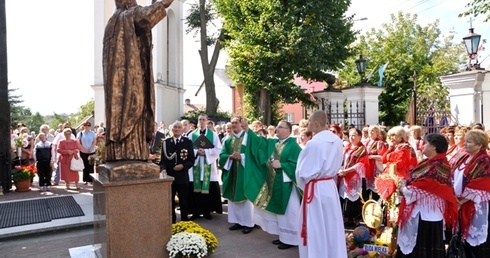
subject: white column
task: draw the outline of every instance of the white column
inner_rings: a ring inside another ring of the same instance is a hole
[[[460,125],[470,125],[476,122],[483,123],[487,129],[490,125],[490,105],[484,101],[490,99],[490,81],[486,78],[487,70],[472,70],[474,71],[469,71],[440,77],[442,84],[449,88],[450,92],[449,92],[452,121]]]
[[[372,86],[365,86],[357,86],[349,88],[343,89],[343,91],[347,98],[348,104],[347,102],[349,112],[357,113],[362,111],[364,114],[364,121],[354,118],[351,122],[356,125],[363,124],[375,125],[379,123],[379,100],[378,98],[384,88],[380,87]],[[350,103],[354,104],[358,103],[359,107],[351,107]],[[365,107],[361,106],[364,101]]]
[[[105,119],[105,103],[103,85],[102,53],[103,45],[103,38],[105,27],[108,21],[114,12],[115,8],[115,0],[93,0],[94,4],[94,72],[94,76],[93,81],[91,86],[94,91],[94,102],[95,107],[94,114],[94,120],[97,124],[101,122],[106,123]]]
[[[319,109],[325,111],[330,120],[328,123],[333,124],[344,124],[344,106],[345,96],[343,92],[339,90],[327,90],[320,91],[311,93],[316,97]],[[330,104],[330,109],[328,108]]]
[[[94,116],[94,124],[98,124],[103,121],[105,125],[106,123],[105,118],[105,99],[104,88],[102,84],[98,85],[93,85],[91,86],[94,91],[94,101],[95,105]]]

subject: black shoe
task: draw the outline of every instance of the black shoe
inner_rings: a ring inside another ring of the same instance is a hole
[[[271,242],[275,245],[277,245],[284,244],[278,239],[274,240]]]
[[[210,214],[206,214],[205,213],[204,218],[208,220],[212,220],[213,218]]]
[[[253,227],[245,227],[242,231],[243,234],[247,234],[251,232],[253,229]]]
[[[200,216],[196,214],[193,214],[190,218],[190,220],[196,220],[200,218]]]
[[[288,249],[295,246],[287,244],[281,243],[283,244],[278,245],[278,248],[284,250],[284,249]]]
[[[238,224],[234,224],[233,226],[229,227],[229,230],[235,231],[234,230],[242,229],[244,227]]]

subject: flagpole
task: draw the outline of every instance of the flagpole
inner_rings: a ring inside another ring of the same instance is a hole
[[[415,126],[417,123],[417,92],[416,83],[417,77],[416,70],[414,70],[413,79],[413,104],[413,122]]]

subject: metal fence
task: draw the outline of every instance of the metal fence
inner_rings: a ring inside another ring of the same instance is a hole
[[[323,99],[323,102],[318,109],[322,109],[323,107],[327,115],[328,121],[331,124],[342,124],[344,128],[355,127],[361,130],[365,124],[366,111],[365,106],[365,101],[361,100],[357,101],[332,101],[328,99]]]

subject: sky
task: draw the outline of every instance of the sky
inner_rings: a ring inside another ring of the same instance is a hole
[[[24,106],[30,108],[33,113],[39,112],[43,115],[58,113],[76,113],[79,107],[93,98],[94,93],[91,87],[94,81],[93,66],[93,16],[93,0],[6,0],[8,67],[9,88],[17,88],[16,95],[20,95]],[[439,19],[439,27],[446,36],[452,28],[457,33],[455,38],[460,41],[468,34],[469,18],[457,18],[458,14],[464,10],[467,0],[353,0],[347,14],[355,14],[356,19],[367,18],[367,20],[355,22],[355,29],[362,32],[375,28],[381,28],[381,24],[390,22],[390,14],[400,11],[417,14],[419,24],[425,25]],[[183,98],[192,98],[203,79],[198,53],[199,43],[191,34],[184,34],[184,85],[187,90]],[[490,37],[490,23],[483,23],[483,17],[476,17],[472,24],[476,33],[481,34],[483,39]],[[480,54],[480,61],[485,60],[484,64],[489,62],[490,58],[485,59],[490,53],[490,46]],[[226,63],[226,54],[222,53],[217,68],[223,68]],[[184,4],[184,16],[186,16],[189,4],[198,0],[186,0]],[[201,98],[191,100],[192,103],[204,103],[204,94],[200,94]],[[217,80],[217,92],[227,85]]]

